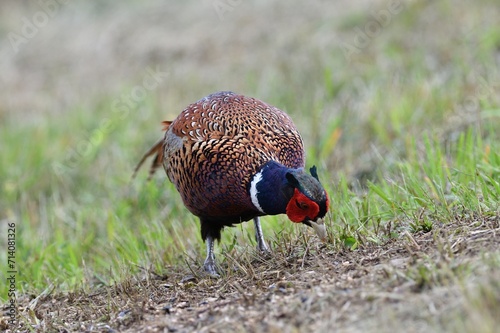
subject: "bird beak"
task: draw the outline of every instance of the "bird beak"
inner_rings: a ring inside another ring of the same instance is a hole
[[[319,219],[315,222],[310,220],[308,221],[312,228],[313,228],[320,239],[322,242],[326,241],[327,235],[327,233],[323,219]]]

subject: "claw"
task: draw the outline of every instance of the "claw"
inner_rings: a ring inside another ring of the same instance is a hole
[[[212,278],[220,278],[220,276],[217,272],[215,262],[207,259],[204,263],[203,266],[203,270]]]

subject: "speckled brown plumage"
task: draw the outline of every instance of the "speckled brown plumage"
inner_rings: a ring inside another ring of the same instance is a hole
[[[163,163],[166,173],[181,195],[185,205],[195,215],[213,220],[223,218],[226,223],[236,223],[248,220],[260,213],[256,210],[248,194],[250,177],[254,175],[260,167],[270,160],[274,160],[290,168],[304,167],[304,151],[301,137],[288,115],[276,108],[258,100],[229,92],[222,92],[208,96],[189,106],[171,123],[166,132],[163,159]]]

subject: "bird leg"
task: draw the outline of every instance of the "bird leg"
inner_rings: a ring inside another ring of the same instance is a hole
[[[269,253],[270,251],[264,239],[262,229],[260,224],[260,220],[259,216],[254,218],[255,236],[257,244],[257,248],[260,252],[265,253]]]
[[[207,256],[205,260],[203,266],[203,270],[204,268],[205,272],[214,277],[219,277],[219,275],[216,270],[216,266],[214,252],[214,241],[212,237],[213,236],[207,236],[206,240],[204,241],[206,242]]]

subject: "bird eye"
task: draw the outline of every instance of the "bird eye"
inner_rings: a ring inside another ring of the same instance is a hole
[[[308,204],[304,202],[298,202],[297,205],[298,203],[298,207],[305,210],[309,208]]]

